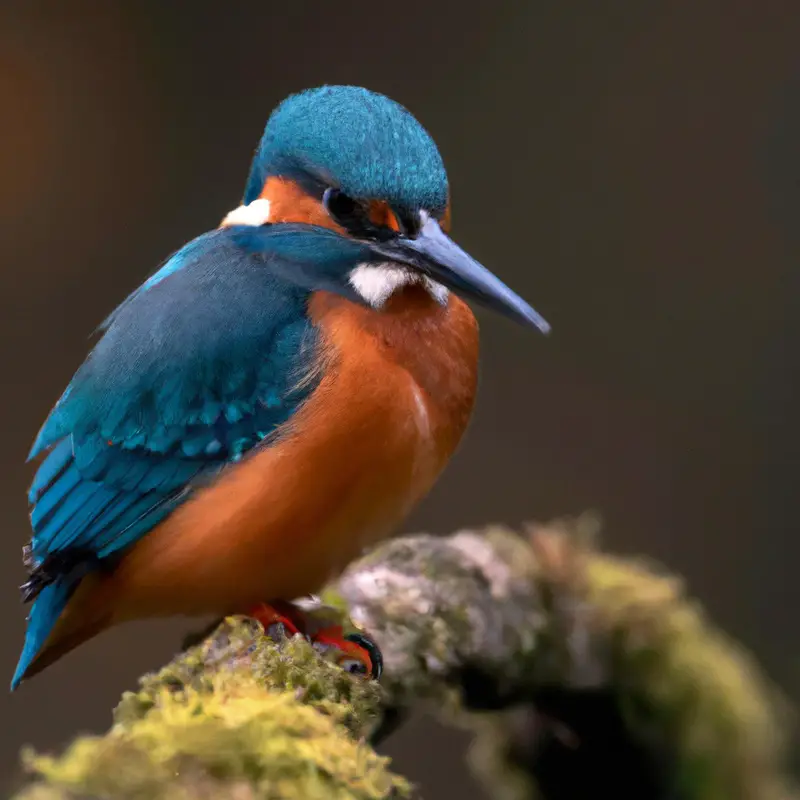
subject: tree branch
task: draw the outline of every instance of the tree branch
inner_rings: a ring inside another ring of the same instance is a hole
[[[785,769],[785,705],[749,656],[706,621],[697,605],[685,598],[680,581],[646,564],[600,553],[595,546],[595,522],[587,518],[527,529],[525,537],[499,526],[445,537],[411,536],[389,541],[353,565],[322,596],[374,636],[382,650],[386,670],[380,685],[344,673],[304,642],[292,639],[275,645],[252,620],[229,619],[157,674],[143,677],[139,692],[125,694],[107,735],[79,739],[59,758],[25,755],[25,764],[37,779],[18,796],[27,800],[59,798],[338,798],[344,800],[412,797],[413,789],[369,746],[402,720],[406,710],[420,702],[453,723],[476,732],[471,761],[492,797],[514,800],[575,798],[594,793],[682,800],[786,800],[795,796]]]

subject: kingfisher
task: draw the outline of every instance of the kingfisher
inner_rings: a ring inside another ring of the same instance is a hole
[[[526,302],[449,238],[450,194],[446,170],[434,140],[407,109],[385,96],[356,86],[323,86],[290,96],[273,110],[252,160],[242,201],[218,226],[180,248],[103,322],[95,345],[44,422],[28,456],[41,459],[29,491],[32,537],[24,552],[29,578],[23,587],[23,601],[31,603],[23,649],[11,685],[13,689],[98,633],[127,621],[158,617],[245,614],[285,622],[295,632],[303,615],[292,617],[291,600],[314,594],[366,548],[392,534],[415,505],[429,492],[462,438],[472,412],[477,383],[478,327],[469,300],[547,334],[549,324]]]

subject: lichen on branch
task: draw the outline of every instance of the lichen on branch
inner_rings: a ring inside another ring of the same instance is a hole
[[[698,605],[686,597],[680,580],[641,560],[617,558],[598,551],[594,521],[584,518],[528,528],[523,535],[499,526],[445,537],[409,536],[386,542],[347,569],[322,597],[377,640],[386,666],[380,685],[344,673],[301,640],[273,643],[254,620],[229,619],[160,672],[142,679],[139,691],[125,695],[106,736],[79,739],[62,757],[25,757],[38,782],[24,790],[25,800],[60,798],[202,797],[371,799],[412,797],[413,788],[369,745],[399,723],[408,709],[421,704],[444,719],[476,733],[471,761],[492,797],[507,800],[558,799],[598,793],[679,800],[786,800],[797,798],[785,765],[785,704],[748,654],[707,621]]]
[[[698,602],[686,597],[681,580],[643,559],[618,558],[597,549],[598,522],[590,516],[527,528],[524,535],[499,526],[442,537],[408,537],[389,542],[347,570],[336,588],[355,622],[369,629],[383,649],[389,696],[400,706],[424,697],[431,708],[477,733],[471,761],[494,798],[577,798],[601,790],[617,795],[690,800],[784,800],[795,795],[785,765],[787,705],[747,652],[707,621]]]

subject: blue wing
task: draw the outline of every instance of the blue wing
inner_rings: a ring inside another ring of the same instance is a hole
[[[273,260],[239,245],[235,229],[223,229],[204,235],[187,245],[115,311],[103,325],[104,335],[76,374],[42,428],[30,456],[49,451],[36,474],[29,493],[33,533],[28,556],[32,572],[27,594],[32,598],[47,585],[88,562],[105,560],[142,537],[188,496],[192,487],[275,435],[314,388],[318,370],[316,332],[305,315],[308,290],[286,279]]]
[[[370,256],[365,244],[315,226],[283,224],[257,227],[237,226],[207,233],[185,246],[121,305],[102,326],[102,338],[75,375],[38,435],[29,457],[47,452],[30,487],[32,535],[26,558],[31,575],[24,589],[26,600],[35,599],[12,687],[48,663],[39,658],[57,620],[85,573],[136,542],[190,496],[193,488],[254,448],[270,442],[317,385],[321,376],[320,341],[306,314],[311,290],[328,290],[358,300],[345,278],[350,268]]]

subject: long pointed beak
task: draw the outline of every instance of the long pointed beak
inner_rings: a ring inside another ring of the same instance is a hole
[[[536,327],[544,334],[550,333],[550,324],[525,301],[448,237],[435,220],[428,217],[416,238],[401,237],[371,245],[371,249],[378,257],[407,265],[420,271],[459,294],[524,325]]]

